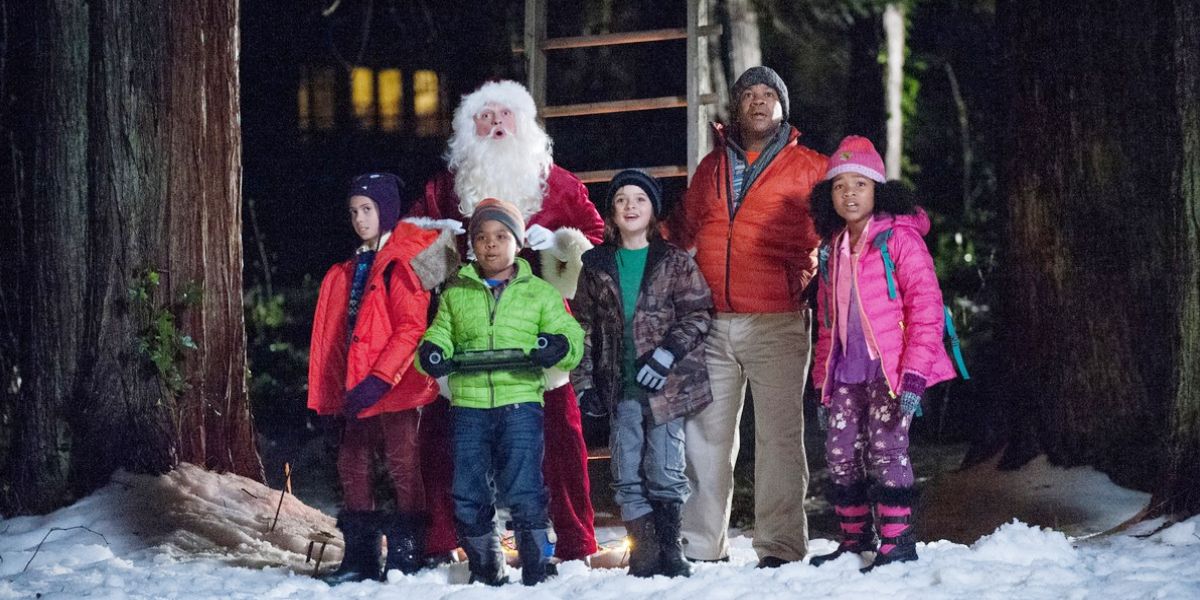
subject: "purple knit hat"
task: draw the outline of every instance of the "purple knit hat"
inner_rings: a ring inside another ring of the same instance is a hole
[[[352,179],[347,194],[347,198],[358,195],[367,197],[374,201],[379,213],[379,224],[381,233],[389,232],[394,229],[405,207],[402,204],[400,193],[402,182],[398,176],[390,173],[369,173],[356,176]]]
[[[851,172],[865,176],[879,183],[886,183],[886,171],[883,160],[869,139],[864,137],[852,135],[844,138],[840,143],[837,149],[830,158],[828,170],[825,176],[825,180],[830,180],[842,173]]]

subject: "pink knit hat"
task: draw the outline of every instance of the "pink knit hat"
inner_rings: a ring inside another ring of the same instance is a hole
[[[879,183],[886,183],[886,171],[883,160],[871,142],[866,137],[851,135],[843,139],[829,161],[829,168],[825,176],[825,180],[829,180],[842,173],[851,172],[865,176]]]

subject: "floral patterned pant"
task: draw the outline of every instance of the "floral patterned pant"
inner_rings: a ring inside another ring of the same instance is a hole
[[[881,377],[868,383],[852,384],[834,382],[828,414],[829,420],[826,441],[826,458],[833,484],[847,486],[868,478],[885,487],[912,487],[913,474],[908,455],[910,416],[900,413],[898,401],[889,395],[886,383]]]

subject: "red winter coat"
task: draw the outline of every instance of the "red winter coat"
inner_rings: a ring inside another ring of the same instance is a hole
[[[414,364],[417,345],[427,326],[431,294],[423,286],[411,263],[414,258],[437,241],[440,233],[400,221],[372,264],[348,350],[346,342],[349,296],[356,260],[351,259],[331,267],[322,281],[314,321],[310,350],[308,407],[323,415],[341,413],[347,391],[372,374],[395,385],[378,403],[360,413],[359,418],[367,418],[383,413],[403,411],[431,403],[439,393],[436,381],[418,372]],[[384,272],[389,264],[393,265],[385,286]]]
[[[552,165],[547,181],[547,189],[540,211],[527,219],[525,226],[540,225],[553,232],[565,227],[580,230],[592,244],[599,244],[603,239],[604,222],[589,199],[587,189],[577,177],[557,165]],[[410,211],[410,216],[446,219],[467,220],[458,208],[460,200],[455,192],[453,175],[448,171],[442,171],[427,183],[424,198],[418,200]],[[535,252],[526,248],[521,251],[520,256],[530,262],[536,274],[541,275],[541,263],[537,258]],[[465,236],[459,236],[459,251],[462,256],[466,255],[468,241]]]
[[[798,311],[803,308],[802,293],[815,272],[816,250],[820,243],[810,215],[809,196],[814,185],[819,182],[826,172],[827,158],[798,143],[799,133],[793,128],[787,142],[747,191],[735,216],[730,216],[730,187],[732,178],[723,129],[714,124],[714,148],[699,164],[684,198],[683,209],[671,229],[672,241],[682,248],[696,247],[695,259],[711,288],[717,312],[750,313],[778,313]]]
[[[866,241],[855,270],[863,328],[869,346],[880,359],[884,376],[893,394],[898,394],[902,373],[911,372],[924,377],[928,386],[953,378],[956,374],[943,344],[945,322],[943,300],[931,256],[922,238],[929,230],[929,219],[922,210],[914,215],[877,215],[866,234],[871,238]],[[833,240],[828,259],[829,281],[823,275],[819,282],[817,315],[818,337],[814,355],[813,386],[822,390],[823,402],[828,403],[831,391],[826,383],[834,370],[833,354],[841,347],[837,335],[838,311],[846,309],[837,300],[838,269],[852,268],[849,263],[841,264],[841,244],[845,231]],[[884,262],[879,248],[874,245],[875,238],[889,230],[893,232],[886,245],[895,265],[893,272],[897,293],[895,300],[889,298]]]

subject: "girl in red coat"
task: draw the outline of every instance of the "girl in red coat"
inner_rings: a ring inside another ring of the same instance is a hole
[[[925,387],[954,377],[954,371],[942,342],[944,331],[944,307],[931,256],[922,238],[929,230],[929,219],[899,182],[887,182],[882,159],[868,139],[850,135],[830,158],[826,180],[813,189],[812,210],[817,231],[823,240],[819,259],[818,330],[813,381],[828,412],[826,457],[832,481],[831,501],[839,518],[842,539],[837,551],[811,559],[816,566],[847,553],[877,551],[873,566],[918,559],[912,525],[913,475],[908,453],[908,432],[913,414],[918,414]],[[877,530],[880,546],[874,545]],[[874,500],[874,515],[868,500]]]
[[[430,292],[449,272],[447,261],[457,262],[452,233],[423,229],[409,222],[396,223],[402,212],[399,177],[385,173],[371,173],[353,178],[348,196],[349,221],[362,242],[353,257],[330,268],[322,281],[315,315],[310,351],[308,407],[321,415],[339,415],[344,418],[336,463],[345,503],[337,523],[345,538],[345,553],[340,568],[326,580],[332,583],[382,578],[389,568],[412,574],[420,569],[427,517],[418,443],[419,408],[437,397],[437,382],[419,373],[413,365],[418,342],[428,323]],[[388,513],[376,511],[371,482],[371,463],[377,451],[382,454],[395,491],[396,509]],[[387,537],[387,568],[380,570],[381,534]]]

